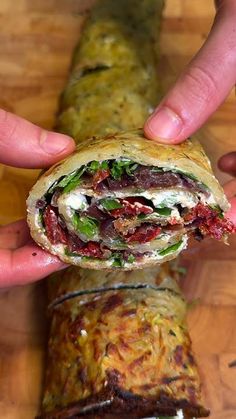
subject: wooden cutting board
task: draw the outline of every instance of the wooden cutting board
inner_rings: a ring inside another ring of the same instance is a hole
[[[58,97],[64,85],[69,66],[72,50],[79,37],[83,18],[80,14],[88,8],[92,1],[77,0],[0,0],[0,106],[46,128],[52,128],[57,106]],[[189,265],[188,276],[183,282],[183,288],[187,297],[196,302],[189,310],[189,324],[195,350],[203,379],[206,402],[212,412],[212,419],[236,419],[236,367],[230,369],[228,364],[236,359],[236,238],[232,238],[230,248],[208,241],[194,248],[185,255],[185,261]],[[33,419],[37,411],[41,395],[47,324],[45,314],[45,299],[43,282],[32,286],[27,286],[4,291],[0,294],[0,417],[4,419]],[[214,13],[212,0],[169,0],[166,7],[161,40],[162,55],[160,65],[160,70],[165,88],[169,86],[190,58],[203,43],[211,26]],[[25,201],[29,188],[35,180],[37,172],[4,167],[0,167],[0,224],[5,224],[25,216]],[[215,168],[217,159],[221,154],[234,149],[234,141],[236,134],[234,92],[201,131],[201,138]],[[222,182],[228,178],[216,171]]]

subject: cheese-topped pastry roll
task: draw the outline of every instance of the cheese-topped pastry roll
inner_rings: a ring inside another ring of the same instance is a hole
[[[73,137],[78,144],[83,139],[131,129],[141,127],[149,114],[154,108],[160,96],[160,78],[157,78],[156,59],[159,54],[158,37],[163,0],[100,0],[93,9],[84,29],[77,48],[74,54],[69,79],[61,98],[60,109],[56,122],[56,129]]]
[[[134,419],[155,416],[199,417],[208,416],[209,412],[202,404],[199,378],[191,347],[191,343],[185,322],[186,306],[176,282],[177,273],[172,265],[164,264],[154,268],[133,272],[101,272],[89,270],[80,270],[73,266],[63,273],[55,274],[49,283],[51,325],[47,367],[41,419],[90,418],[111,418]]]

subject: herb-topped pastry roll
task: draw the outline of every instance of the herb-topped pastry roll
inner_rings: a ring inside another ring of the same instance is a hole
[[[40,419],[91,418],[111,418],[134,419],[161,415],[184,417],[197,417],[208,416],[209,412],[202,404],[199,378],[191,347],[191,343],[185,322],[186,305],[182,297],[176,281],[178,274],[170,264],[164,264],[154,268],[136,272],[103,272],[84,270],[72,267],[63,273],[55,274],[49,283],[51,325],[47,368],[43,401]]]
[[[186,244],[187,232],[198,223],[202,235],[212,231],[213,220],[217,220],[222,238],[230,226],[221,218],[221,211],[227,209],[227,202],[211,171],[208,161],[197,142],[188,142],[178,148],[157,145],[143,137],[141,130],[131,130],[142,125],[157,98],[158,87],[155,76],[152,29],[159,26],[163,2],[159,0],[100,0],[92,13],[74,58],[70,80],[62,97],[61,107],[56,129],[73,136],[78,144],[77,151],[68,159],[45,172],[32,190],[28,202],[28,218],[33,236],[37,242],[66,261],[86,267],[113,269],[122,268],[115,272],[84,270],[73,267],[52,276],[49,282],[49,311],[51,318],[48,359],[42,410],[40,418],[49,419],[89,418],[94,419],[135,419],[149,416],[172,415],[191,417],[207,416],[209,412],[204,407],[201,400],[200,383],[185,322],[186,305],[178,288],[176,269],[169,264],[159,265],[152,269],[129,272],[121,270],[142,267],[174,257]]]
[[[222,189],[213,174],[207,157],[198,142],[194,140],[188,140],[177,146],[167,146],[145,139],[141,130],[87,140],[78,145],[76,152],[62,163],[56,165],[43,175],[32,189],[28,202],[28,218],[32,236],[41,246],[60,257],[63,261],[84,267],[99,268],[112,268],[133,269],[164,262],[177,256],[187,245],[188,235],[194,235],[198,240],[208,236],[218,239],[226,240],[229,232],[233,231],[233,225],[223,217],[229,206]]]
[[[156,40],[159,32],[160,20],[164,0],[99,0],[93,9],[83,32],[79,43],[74,55],[69,80],[61,97],[60,110],[56,123],[56,129],[71,136],[79,143],[86,138],[94,136],[103,136],[111,133],[124,131],[143,126],[144,122],[148,115],[154,108],[160,95],[160,81],[156,75],[156,57],[155,50],[160,51]]]

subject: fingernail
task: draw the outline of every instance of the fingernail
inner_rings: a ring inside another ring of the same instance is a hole
[[[73,145],[73,140],[65,135],[51,132],[43,131],[40,137],[40,143],[41,147],[46,153],[51,154],[59,154],[63,153],[64,150],[68,150],[69,146],[71,149],[72,143]]]
[[[176,138],[180,133],[183,127],[183,122],[180,117],[176,114],[170,109],[166,107],[161,107],[163,108],[158,109],[154,114],[150,116],[146,123],[146,131],[148,131],[149,136],[153,139],[159,139],[157,138],[169,140]]]

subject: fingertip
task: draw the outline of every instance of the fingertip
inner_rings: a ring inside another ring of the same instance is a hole
[[[45,153],[49,154],[51,158],[55,157],[56,161],[70,154],[74,151],[75,147],[75,143],[73,139],[70,137],[66,135],[54,132],[53,132],[42,130],[40,136],[39,143],[42,149]]]
[[[61,160],[73,152],[75,148],[74,140],[69,136],[62,134],[48,131],[39,127],[20,117],[0,109],[0,162],[14,167],[37,168],[43,168],[48,167]]]
[[[61,261],[58,257],[46,251],[40,247],[30,239],[27,245],[23,246],[25,247],[17,250],[22,250],[22,254],[25,255],[27,254],[28,262],[33,268],[31,274],[36,277],[40,276],[44,277],[55,271],[59,270],[64,269],[67,265]]]
[[[176,144],[180,142],[179,137],[183,128],[183,122],[179,116],[175,112],[169,108],[165,106],[159,108],[149,117],[144,126],[144,131],[147,138],[151,139],[160,143],[167,144]]]
[[[152,140],[156,141],[161,142],[162,139],[158,138],[152,128],[152,123],[151,116],[145,123],[143,129],[145,137],[151,140]]]

